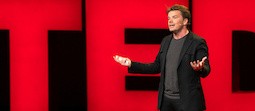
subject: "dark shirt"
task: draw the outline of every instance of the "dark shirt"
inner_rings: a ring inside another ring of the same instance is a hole
[[[184,37],[180,39],[174,39],[173,37],[170,43],[166,57],[165,74],[165,90],[164,92],[165,96],[171,99],[180,99],[179,90],[178,82],[177,71],[179,57],[185,40],[186,38],[186,36],[184,36]]]

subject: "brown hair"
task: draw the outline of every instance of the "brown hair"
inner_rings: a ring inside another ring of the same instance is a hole
[[[185,20],[186,17],[188,20],[188,25],[187,23],[188,27],[191,23],[191,15],[189,10],[186,6],[177,4],[173,5],[173,6],[168,8],[167,11],[167,15],[170,11],[179,10],[180,11],[182,16]]]

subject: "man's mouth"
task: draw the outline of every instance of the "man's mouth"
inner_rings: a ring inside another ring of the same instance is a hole
[[[173,24],[168,25],[171,27],[176,26]]]

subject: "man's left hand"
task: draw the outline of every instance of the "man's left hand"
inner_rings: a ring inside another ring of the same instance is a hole
[[[202,61],[197,60],[197,61],[190,62],[191,67],[196,71],[202,70],[204,66],[205,62],[205,61],[207,58],[208,57],[204,57],[203,56]]]

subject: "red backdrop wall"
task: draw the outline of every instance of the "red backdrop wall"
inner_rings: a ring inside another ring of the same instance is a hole
[[[124,45],[124,28],[167,28],[167,18],[165,13],[166,7],[164,6],[170,6],[175,3],[183,4],[187,6],[187,1],[183,0],[165,0],[161,1],[155,0],[129,0],[125,1],[113,0],[108,1],[100,0],[87,0],[86,5],[87,25],[87,35],[88,83],[88,111],[156,111],[157,97],[157,92],[151,91],[125,91],[125,83],[124,79],[127,74],[127,69],[114,62],[112,58],[113,55],[117,54],[130,57],[132,60],[144,62],[149,62],[153,61],[159,48],[159,45]],[[255,31],[254,22],[255,15],[252,14],[255,3],[250,0],[193,0],[193,31],[206,39],[209,47],[210,58],[212,71],[208,78],[202,79],[205,95],[207,102],[207,111],[254,111],[255,97],[255,92],[243,92],[233,93],[231,83],[232,74],[231,70],[232,50],[231,44],[232,30],[242,30]]]
[[[153,91],[125,91],[124,77],[128,74],[126,69],[113,61],[112,56],[118,54],[129,57],[133,60],[144,62],[148,62],[153,61],[158,51],[159,45],[124,45],[124,28],[167,28],[166,6],[170,6],[176,2],[188,6],[187,0],[164,0],[160,1],[156,0],[129,0],[125,1],[115,0],[86,0],[87,55],[88,97],[88,111],[155,111],[157,102],[157,92]],[[21,1],[17,0],[0,0],[0,29],[10,29],[10,50],[11,96],[11,111],[48,111],[48,67],[47,30],[81,30],[81,4],[80,0],[25,0]],[[255,97],[255,92],[241,92],[235,93],[231,92],[231,36],[232,30],[242,30],[255,31],[253,9],[255,2],[248,0],[212,0],[208,1],[202,0],[193,0],[193,31],[206,39],[208,43],[212,70],[211,75],[202,80],[206,99],[208,111],[254,111]]]
[[[0,0],[0,29],[6,29],[10,30],[10,81],[11,111],[48,111],[48,39],[47,41],[48,34],[48,30],[81,30],[81,0],[21,0]]]

